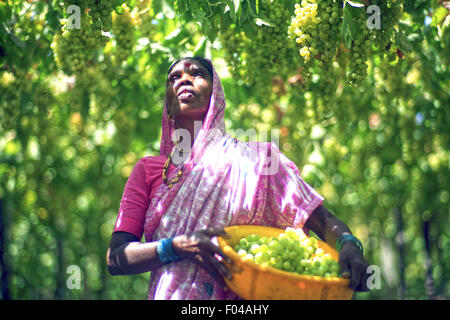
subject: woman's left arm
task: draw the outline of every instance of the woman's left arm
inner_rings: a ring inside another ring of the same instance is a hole
[[[355,291],[368,291],[367,284],[367,280],[368,276],[367,272],[368,264],[364,257],[360,248],[354,242],[348,241],[342,245],[339,254],[339,264],[340,264],[343,276],[350,278],[350,288]],[[331,213],[325,206],[321,205],[315,209],[306,222],[305,227],[313,231],[322,240],[334,248],[336,247],[336,243],[341,236],[345,234],[352,234],[348,226]]]

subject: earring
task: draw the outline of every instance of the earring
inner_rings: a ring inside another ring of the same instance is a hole
[[[170,122],[174,125],[174,121],[175,123],[174,119],[170,113],[168,113],[168,118]]]

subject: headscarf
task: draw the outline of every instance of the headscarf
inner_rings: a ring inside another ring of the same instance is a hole
[[[302,227],[313,210],[322,203],[323,198],[302,180],[296,165],[279,151],[278,146],[272,142],[242,142],[227,134],[224,121],[225,99],[219,76],[213,67],[213,76],[212,91],[209,108],[186,161],[178,166],[185,166],[178,182],[170,188],[164,183],[160,186],[151,200],[146,215],[144,231],[147,242],[189,233],[209,227],[223,227],[231,225],[250,224],[271,226],[280,228],[293,227]],[[223,290],[207,271],[188,259],[168,263],[150,274],[149,299],[187,299],[192,300],[215,299],[238,299],[234,293]],[[171,138],[175,129],[168,117],[167,103],[165,101],[162,119],[161,155],[169,156],[175,144]],[[167,178],[170,182],[177,173],[178,168],[169,174]]]

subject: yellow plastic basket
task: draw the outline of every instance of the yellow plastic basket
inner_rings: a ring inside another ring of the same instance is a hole
[[[233,271],[233,279],[226,281],[228,287],[241,297],[248,300],[347,300],[352,298],[354,292],[348,287],[349,279],[334,277],[327,278],[315,276],[304,275],[300,275],[259,265],[251,261],[243,261],[241,258],[233,249],[240,239],[248,236],[252,234],[257,234],[261,237],[276,237],[285,230],[264,226],[244,225],[240,226],[232,226],[225,228],[226,232],[231,236],[229,239],[218,237],[218,243],[223,252],[232,259],[233,265],[229,266]],[[338,257],[338,252],[322,241],[318,240],[318,246],[323,249],[325,253],[329,253],[333,259],[337,261]]]

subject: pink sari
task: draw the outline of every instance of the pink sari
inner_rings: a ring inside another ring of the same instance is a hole
[[[144,229],[146,241],[156,241],[160,239],[193,232],[208,227],[222,227],[241,224],[263,225],[284,228],[290,226],[301,228],[313,210],[321,204],[323,199],[318,193],[302,180],[296,165],[281,153],[274,142],[255,142],[243,143],[226,134],[224,119],[225,100],[220,80],[213,68],[213,88],[209,108],[188,158],[184,163],[184,170],[179,181],[170,188],[164,183],[159,187],[151,201],[146,214]],[[148,298],[153,299],[197,300],[212,299],[240,299],[234,293],[224,290],[203,268],[188,260],[181,260],[166,265],[151,273]],[[166,103],[163,111],[161,149],[160,154],[168,156],[174,146],[171,138],[175,128],[168,119]],[[174,170],[168,177],[169,181],[175,176],[178,170]]]

